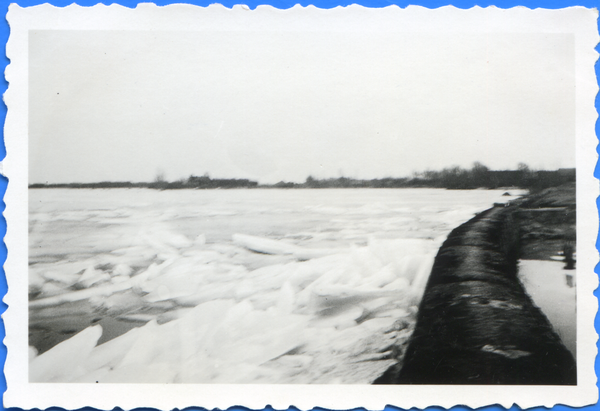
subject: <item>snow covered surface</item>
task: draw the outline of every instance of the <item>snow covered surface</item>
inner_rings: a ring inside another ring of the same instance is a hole
[[[407,337],[436,252],[450,230],[495,203],[514,199],[502,196],[505,190],[452,191],[431,189],[237,190],[200,190],[156,191],[141,189],[81,190],[42,189],[29,191],[30,199],[30,331],[65,326],[76,319],[90,318],[75,335],[52,347],[30,347],[30,382],[309,383],[369,383],[393,363],[393,345]]]
[[[564,344],[576,358],[576,326],[577,322],[576,309],[576,270],[564,270],[565,263],[561,261],[519,260],[519,276],[528,293],[535,304],[539,307],[549,320]]]

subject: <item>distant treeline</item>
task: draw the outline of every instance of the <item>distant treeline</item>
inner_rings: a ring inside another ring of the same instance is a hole
[[[440,171],[426,171],[415,175],[412,181],[422,183],[427,186],[454,189],[494,188],[505,187],[517,187],[529,189],[534,191],[557,186],[576,181],[576,168],[552,170],[532,170],[525,164],[519,164],[517,170],[491,170],[477,161],[471,169],[463,169],[459,167],[446,168]]]
[[[281,181],[271,185],[260,185],[255,181],[244,179],[213,179],[206,174],[200,177],[193,176],[173,182],[166,181],[163,176],[159,176],[151,183],[113,182],[50,184],[32,184],[28,188],[149,188],[162,190],[179,189],[250,188],[432,188],[465,189],[485,188],[492,189],[503,187],[517,187],[529,189],[535,191],[575,181],[575,169],[560,169],[552,171],[540,170],[531,170],[526,164],[520,164],[517,170],[491,170],[480,163],[475,163],[471,169],[464,169],[458,166],[446,168],[440,171],[427,171],[416,173],[411,178],[387,178],[363,180],[344,177],[325,179],[317,179],[309,176],[304,183],[297,183]]]
[[[199,177],[191,175],[187,180],[183,179],[173,182],[167,182],[163,180],[154,181],[148,185],[149,188],[162,189],[201,189],[230,188],[253,188],[258,186],[258,182],[245,179],[212,179],[206,174],[203,176]]]
[[[77,188],[86,189],[93,188],[91,189],[100,188],[148,188],[150,185],[150,183],[116,182],[106,181],[105,182],[85,183],[62,183],[44,184],[40,183],[30,184],[28,188]]]
[[[226,188],[251,188],[259,186],[257,182],[246,179],[211,179],[207,174],[201,177],[191,176],[187,179],[178,180],[174,182],[168,182],[161,177],[152,182],[147,183],[145,182],[138,183],[126,182],[108,182],[86,183],[72,183],[50,184],[32,184],[28,188],[80,188],[84,189],[93,188],[148,188],[164,190],[175,189],[203,189]]]
[[[309,176],[304,183],[298,183],[280,182],[271,186],[277,188],[429,188],[470,189],[482,188],[495,189],[501,187],[517,187],[529,189],[535,191],[575,181],[576,169],[562,169],[550,171],[543,170],[537,171],[531,170],[526,164],[520,164],[517,170],[491,170],[480,163],[475,163],[471,169],[464,169],[458,166],[446,168],[440,171],[428,171],[416,173],[410,178],[387,178],[364,180],[355,179],[344,177],[319,180]]]

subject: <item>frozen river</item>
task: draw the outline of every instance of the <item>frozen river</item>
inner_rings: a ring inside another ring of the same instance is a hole
[[[452,229],[493,204],[515,197],[501,196],[506,190],[354,189],[287,190],[271,189],[153,191],[146,189],[29,189],[30,381],[220,383],[369,383],[395,362],[395,357],[411,332],[417,306],[439,246]]]

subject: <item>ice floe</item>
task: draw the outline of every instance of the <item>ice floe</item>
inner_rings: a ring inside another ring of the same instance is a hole
[[[30,381],[206,383],[369,383],[395,361],[397,346],[407,339],[438,247],[450,230],[501,199],[502,192],[489,191],[403,190],[217,190],[186,190],[167,192],[136,190],[64,190],[33,190],[31,195],[36,198],[30,214],[30,324],[34,336],[30,353]],[[59,343],[44,347],[43,333],[54,333]],[[75,317],[80,316],[71,338],[62,331]],[[59,330],[52,329],[55,324],[67,324]]]

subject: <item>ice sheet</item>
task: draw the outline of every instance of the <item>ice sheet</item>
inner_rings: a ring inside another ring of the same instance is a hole
[[[30,190],[30,322],[35,336],[54,332],[54,341],[32,338],[31,376],[37,381],[212,383],[369,383],[393,363],[399,347],[407,338],[437,250],[451,229],[502,199],[504,191],[384,190],[203,190],[157,191],[132,189],[128,190]],[[79,351],[75,360],[78,372],[52,373],[65,359],[64,343]],[[74,330],[65,330],[65,324],[73,324],[75,315],[78,320]]]
[[[564,270],[565,263],[556,261],[528,260],[519,260],[519,276],[527,291],[535,303],[546,315],[563,342],[576,358],[576,318],[576,270]]]

